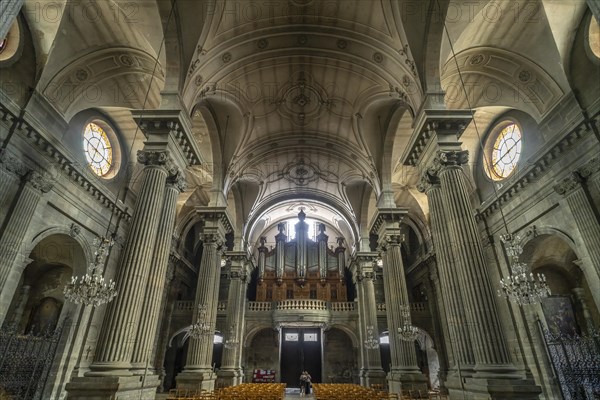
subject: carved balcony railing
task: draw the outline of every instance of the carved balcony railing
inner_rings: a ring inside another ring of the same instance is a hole
[[[330,310],[334,312],[348,312],[353,311],[357,308],[355,308],[355,303],[353,302],[333,302],[329,304],[330,306]]]
[[[270,311],[272,310],[272,302],[248,302],[248,310],[251,311],[259,312]]]
[[[291,299],[287,300],[276,302],[275,309],[278,310],[327,310],[327,302],[322,300],[310,299]]]

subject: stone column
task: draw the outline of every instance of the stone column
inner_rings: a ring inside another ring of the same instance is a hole
[[[418,368],[414,342],[409,342],[401,340],[398,334],[398,328],[402,326],[401,311],[402,306],[409,306],[409,301],[405,275],[401,254],[401,239],[399,223],[408,210],[381,209],[374,222],[372,233],[377,233],[382,256],[387,320],[389,334],[391,361],[391,369],[388,380],[391,393],[400,393],[403,385],[412,386],[417,383],[426,384],[427,379]]]
[[[446,384],[448,388],[462,389],[462,377],[473,375],[473,369],[475,364],[469,331],[466,324],[465,309],[456,270],[451,236],[447,222],[448,218],[444,206],[441,188],[437,174],[439,170],[430,168],[424,173],[418,186],[419,191],[423,192],[428,196],[430,225],[437,264],[437,269],[439,277],[441,303],[445,312],[442,314],[443,326],[447,326],[447,333],[444,337],[449,359],[449,373]]]
[[[368,331],[371,330],[372,338],[379,342],[379,332],[377,320],[376,297],[375,299],[374,282],[375,277],[374,268],[374,263],[377,257],[377,253],[371,252],[365,252],[357,255],[353,264],[353,273],[357,286],[359,309],[359,322],[361,357],[360,383],[364,386],[369,386],[373,384],[384,384],[385,380],[385,373],[382,369],[380,351],[379,347],[372,349],[365,347],[365,341],[369,339]]]
[[[20,10],[24,3],[24,0],[3,0],[0,4],[0,41],[5,38],[9,30],[16,18]]]
[[[0,238],[0,327],[3,322],[17,287],[24,267],[22,255],[24,239],[36,209],[42,195],[50,191],[53,186],[52,182],[37,171],[30,171],[24,174],[20,188],[16,195],[12,209],[7,216],[5,226]]]
[[[117,285],[118,294],[114,300],[108,304],[94,360],[86,376],[131,376],[131,361],[139,323],[143,308],[147,306],[140,297],[147,285],[154,252],[147,250],[155,248],[164,196],[164,189],[168,174],[169,152],[164,151],[138,151],[138,161],[144,165],[140,192],[133,215],[126,245],[122,254],[115,281]]]
[[[212,325],[214,331],[217,314],[218,293],[220,274],[220,265],[221,251],[226,232],[232,232],[231,225],[223,207],[206,207],[207,210],[203,211],[205,224],[200,238],[204,244],[198,278],[192,323],[197,322],[200,306],[207,306],[206,320]],[[212,369],[213,335],[199,339],[189,338],[190,342],[188,350],[186,364],[183,371],[176,378],[178,388],[189,389],[200,389],[213,390],[216,377]]]
[[[154,346],[160,319],[160,312],[162,308],[163,293],[165,289],[166,274],[168,265],[176,214],[177,197],[185,188],[185,179],[181,171],[175,169],[175,173],[169,176],[164,191],[164,200],[161,211],[156,240],[150,266],[150,273],[145,288],[142,311],[138,325],[138,329],[134,346],[132,360],[132,373],[140,375],[147,373],[146,368],[153,368],[152,362],[155,350]]]
[[[159,393],[164,391],[164,380],[166,376],[164,365],[165,354],[170,336],[170,332],[173,310],[175,305],[177,293],[176,287],[173,283],[177,263],[179,259],[174,253],[170,253],[163,298],[162,301],[163,306],[160,318],[161,322],[158,335],[156,335],[155,345],[154,366],[159,377],[160,383],[158,389]]]
[[[583,246],[586,250],[589,258],[581,257],[584,266],[583,271],[593,293],[595,293],[595,300],[597,304],[600,304],[600,227],[599,221],[591,199],[587,190],[586,184],[587,178],[593,173],[588,170],[588,174],[583,174],[579,171],[575,172],[571,174],[554,187],[555,191],[564,197],[572,214],[576,225],[580,233]]]
[[[242,360],[242,351],[245,323],[246,295],[250,272],[248,269],[249,261],[246,252],[228,252],[226,253],[231,262],[228,277],[230,280],[228,295],[227,315],[225,329],[224,346],[221,367],[218,373],[219,380],[226,386],[234,386],[242,383],[243,379]],[[232,347],[227,346],[227,340],[234,340],[238,342]]]
[[[435,348],[438,349],[438,354],[440,361],[440,371],[438,375],[440,380],[440,387],[446,387],[446,384],[449,368],[454,362],[454,358],[453,349],[448,347],[446,338],[450,337],[446,316],[447,312],[447,306],[442,299],[441,287],[438,270],[434,255],[429,262],[429,274],[428,289],[431,294],[429,300],[431,305],[436,335],[433,339],[435,343]]]
[[[451,240],[450,247],[453,255],[456,273],[459,281],[459,287],[465,309],[465,321],[461,321],[469,331],[475,364],[473,379],[466,379],[466,389],[474,393],[485,391],[485,396],[495,399],[517,398],[522,399],[537,399],[541,389],[531,380],[523,380],[510,360],[508,348],[499,319],[494,292],[488,274],[481,240],[470,201],[462,166],[468,161],[468,152],[457,150],[438,150],[434,162],[438,167],[445,214]]]

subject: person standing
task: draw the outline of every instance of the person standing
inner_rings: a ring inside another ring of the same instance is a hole
[[[301,395],[310,394],[311,377],[309,373],[305,370],[304,370],[300,376],[301,388]]]

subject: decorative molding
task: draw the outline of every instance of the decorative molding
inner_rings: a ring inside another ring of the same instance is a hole
[[[224,238],[220,233],[210,232],[208,233],[200,233],[199,236],[199,240],[203,242],[203,245],[215,245],[218,247],[222,246],[224,242]]]
[[[449,151],[445,150],[439,150],[436,152],[436,156],[434,160],[434,164],[440,164],[441,168],[454,167],[459,167],[463,165],[468,163],[469,158],[469,154],[467,150],[463,150],[457,151],[453,150]]]
[[[550,167],[555,164],[559,155],[582,139],[588,137],[584,130],[586,123],[587,122],[583,121],[548,148],[540,157],[520,172],[518,176],[510,180],[509,184],[504,185],[493,199],[488,203],[484,203],[481,208],[480,214],[482,218],[487,218],[524,189],[532,182],[543,176]],[[596,115],[593,121],[587,121],[594,123],[598,116]]]
[[[42,193],[46,193],[50,191],[54,186],[53,179],[50,179],[42,174],[36,171],[30,170],[22,179],[32,187]]]
[[[79,163],[70,159],[60,150],[49,141],[45,136],[30,125],[25,119],[20,120],[20,128],[15,131],[21,134],[43,154],[61,171],[66,175],[67,179],[71,181],[85,190],[103,206],[107,208],[119,218],[123,218],[128,221],[131,219],[131,215],[124,206],[118,205],[114,199],[114,195],[107,192],[84,175],[80,169]],[[0,103],[0,112],[4,115],[10,115],[14,118],[19,118],[12,114],[4,104]]]
[[[379,208],[377,212],[372,221],[369,231],[372,234],[378,235],[382,233],[381,230],[386,224],[391,223],[401,223],[408,213],[408,208]],[[399,225],[398,227],[394,229],[399,229]]]
[[[112,47],[91,52],[70,63],[67,68],[61,70],[55,75],[51,79],[44,88],[42,92],[48,99],[54,99],[53,104],[60,113],[65,114],[69,108],[79,97],[84,96],[88,89],[99,82],[128,74],[141,75],[153,75],[159,80],[164,80],[164,72],[159,64],[155,71],[157,60],[148,53],[134,48],[124,47]],[[141,100],[136,97],[136,101]]]
[[[187,115],[182,110],[135,110],[131,112],[135,121],[146,136],[155,133],[160,133],[167,134],[173,138],[189,165],[198,165],[202,164],[198,145],[192,134],[191,124]]]
[[[560,182],[554,186],[554,190],[559,194],[563,196],[566,196],[573,192],[577,189],[581,187],[584,181],[578,172],[572,172],[565,178]]]
[[[168,150],[137,150],[137,158],[138,162],[144,165],[149,166],[168,166],[171,162]]]
[[[79,235],[81,231],[81,227],[75,223],[72,223],[69,228],[69,236],[74,238],[78,236]]]
[[[452,135],[459,139],[464,130],[470,123],[472,119],[472,112],[469,110],[431,110],[423,109],[417,118],[411,141],[405,153],[402,158],[404,165],[416,166],[419,162],[430,142],[437,136],[445,136]]]
[[[29,168],[22,162],[17,158],[9,154],[6,149],[0,149],[0,168],[21,178],[22,178],[29,172]]]
[[[540,116],[546,115],[559,102],[564,92],[548,72],[543,68],[528,58],[514,52],[494,47],[477,47],[463,50],[445,64],[441,72],[443,88],[451,85],[454,79],[458,79],[459,71],[463,78],[472,82],[473,76],[477,76],[490,82],[499,82],[503,88],[511,88],[514,92],[514,96],[522,99],[533,106]],[[486,87],[485,81],[475,81],[481,89]],[[474,108],[479,104],[472,104]]]

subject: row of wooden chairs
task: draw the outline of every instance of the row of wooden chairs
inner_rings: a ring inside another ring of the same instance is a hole
[[[395,400],[399,400],[398,395],[396,394],[388,393],[378,388],[369,388],[353,384],[317,384],[313,384],[313,389],[316,400],[387,400],[391,399]]]
[[[285,392],[286,384],[268,383],[248,383],[229,387],[216,389],[213,391],[207,391],[203,389],[194,390],[186,389],[174,389],[170,390],[167,400],[283,400]]]

